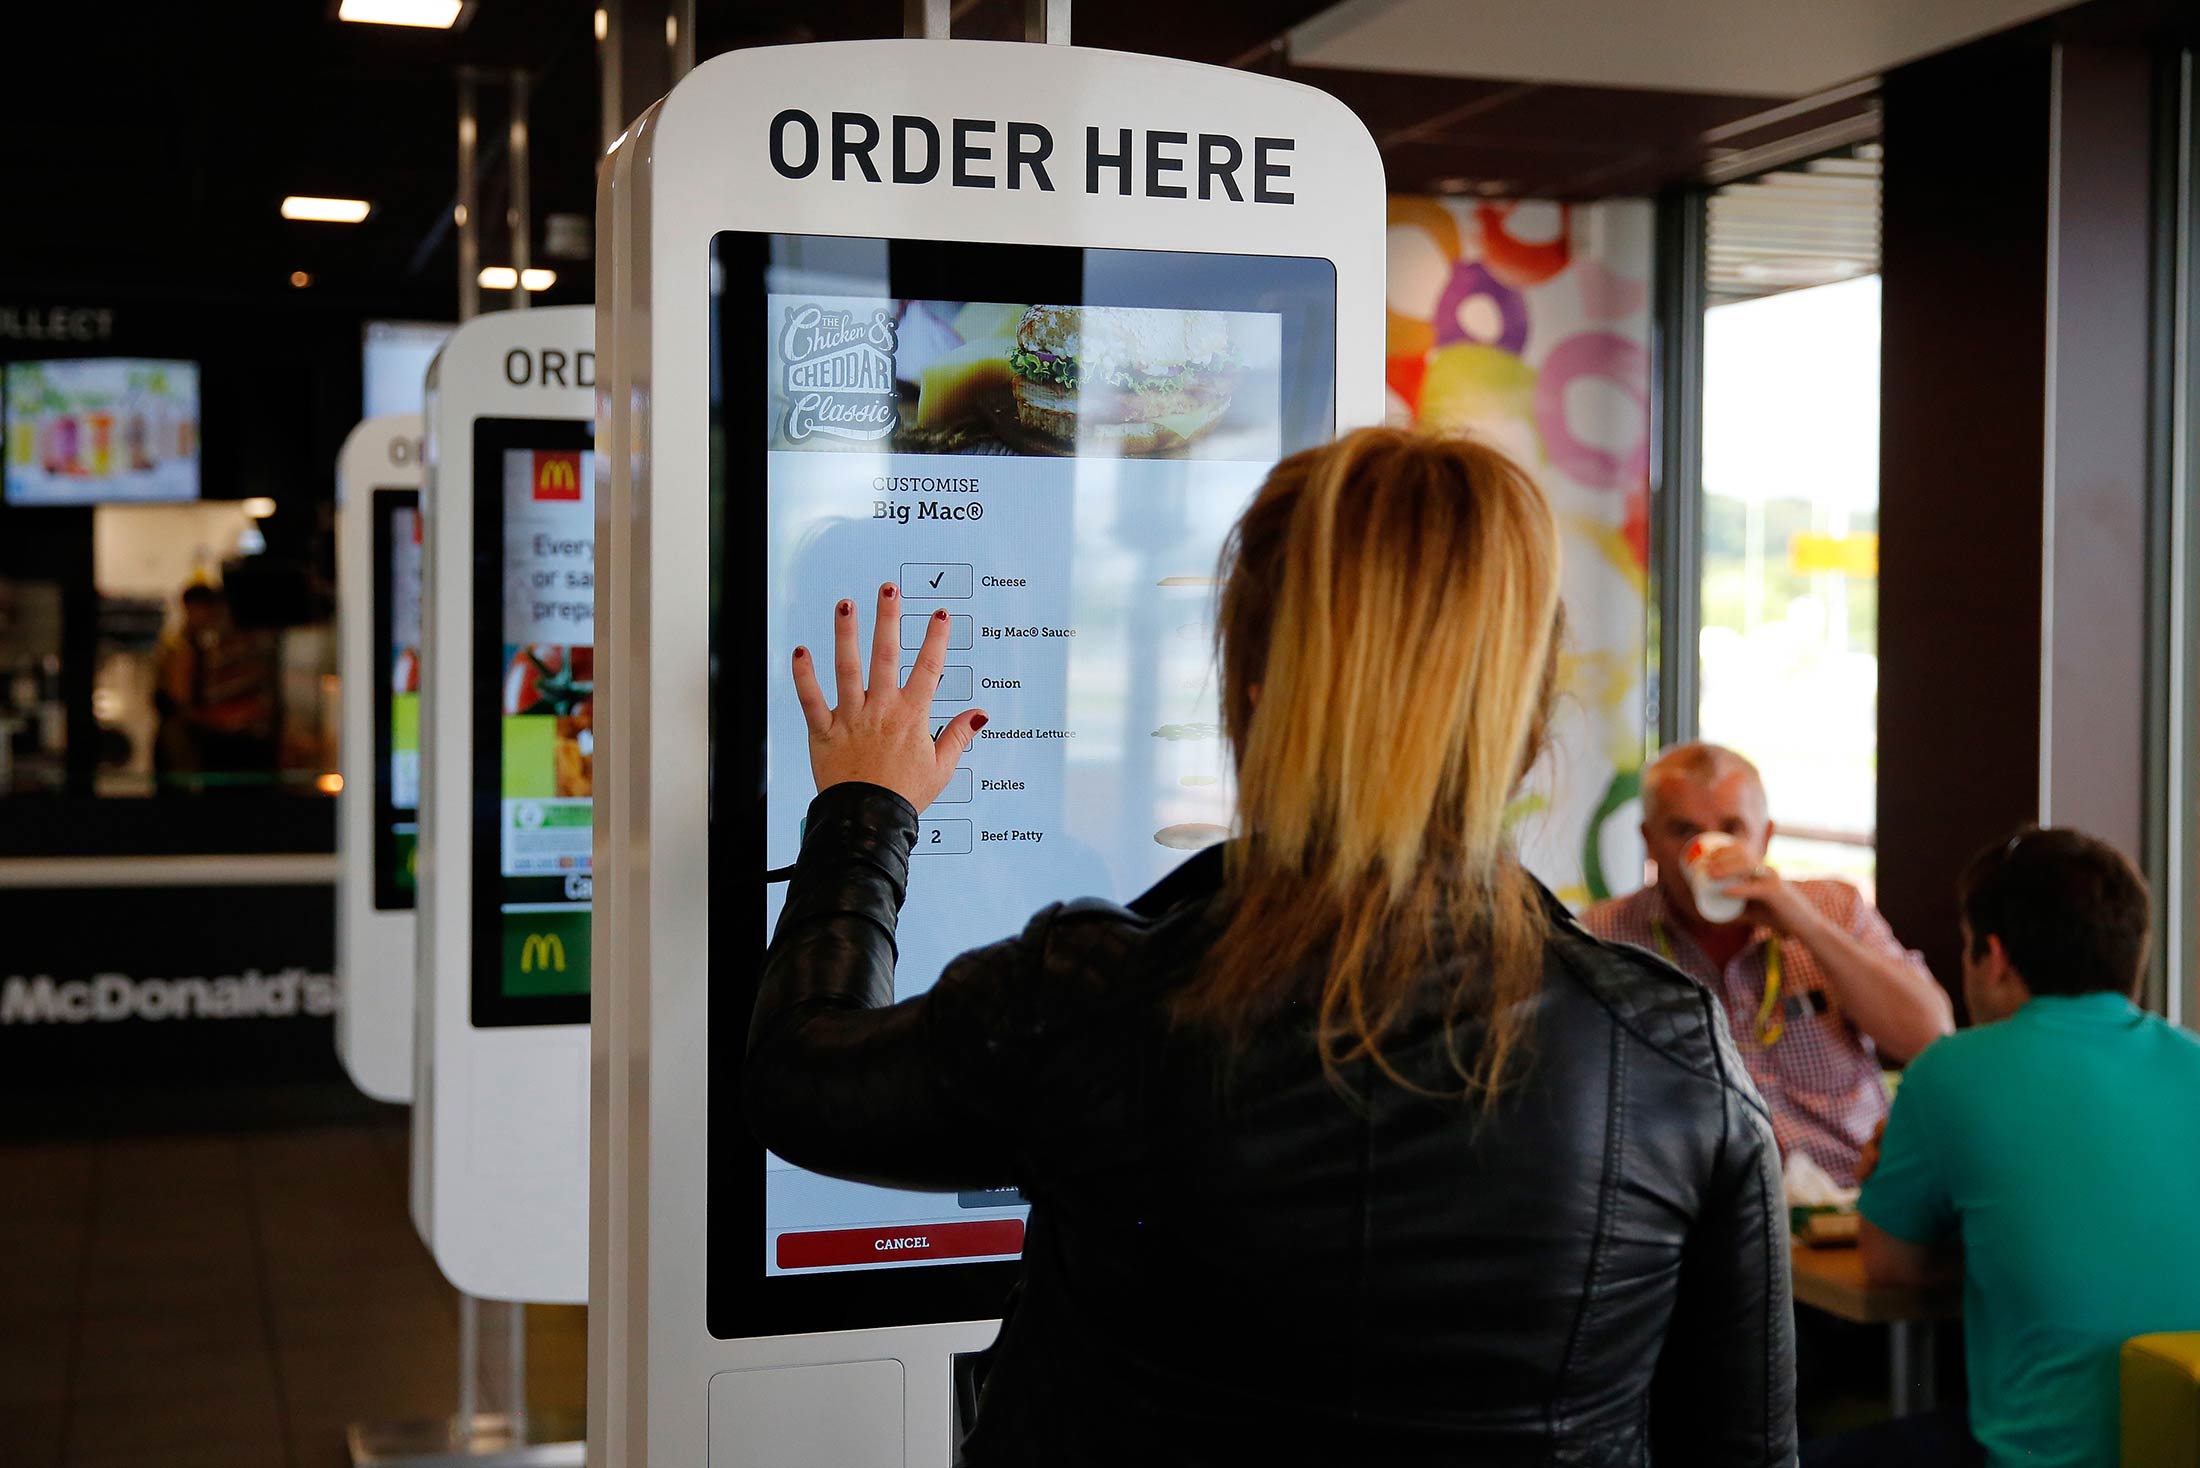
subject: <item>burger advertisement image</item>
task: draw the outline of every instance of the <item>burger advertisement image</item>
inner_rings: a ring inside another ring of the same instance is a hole
[[[774,447],[906,453],[1209,459],[1272,462],[1280,451],[1279,320],[1274,314],[1133,306],[774,297]]]

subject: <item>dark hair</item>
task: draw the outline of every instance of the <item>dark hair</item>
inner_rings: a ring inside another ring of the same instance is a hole
[[[2129,860],[2111,845],[2073,829],[2028,827],[1977,854],[1959,884],[1959,900],[1971,932],[1972,958],[1984,957],[1988,936],[1999,936],[2011,962],[2033,995],[2075,995],[2099,991],[2135,994],[2147,955],[2150,931],[2150,900],[2145,882]]]
[[[181,601],[186,606],[218,606],[222,600],[222,594],[214,588],[203,583],[194,583],[186,588],[181,595]]]

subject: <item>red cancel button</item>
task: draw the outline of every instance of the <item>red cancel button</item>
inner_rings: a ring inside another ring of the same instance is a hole
[[[1021,1253],[1025,1224],[1016,1218],[882,1229],[857,1229],[783,1233],[776,1241],[776,1262],[782,1270],[1010,1255]]]

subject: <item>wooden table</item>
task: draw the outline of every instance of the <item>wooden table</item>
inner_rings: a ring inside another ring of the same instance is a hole
[[[1890,1404],[1896,1418],[1936,1406],[1934,1351],[1935,1324],[1960,1318],[1960,1288],[1954,1282],[1920,1289],[1867,1285],[1859,1251],[1853,1247],[1809,1247],[1797,1242],[1791,1246],[1793,1289],[1795,1301],[1853,1323],[1887,1325],[1890,1343]]]

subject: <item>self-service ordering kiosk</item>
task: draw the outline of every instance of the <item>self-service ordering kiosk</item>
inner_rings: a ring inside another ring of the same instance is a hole
[[[419,731],[423,748],[418,819],[418,995],[412,1196],[414,1221],[448,1280],[471,1296],[500,1300],[575,1304],[586,1298],[590,940],[594,742],[594,310],[586,306],[501,312],[461,325],[429,368]]]
[[[401,1103],[411,1099],[413,1084],[415,850],[418,806],[421,553],[419,492],[425,456],[421,415],[399,414],[367,419],[348,435],[339,458],[338,562],[340,683],[343,691],[338,822],[337,976],[341,993],[336,1029],[338,1053],[355,1085],[376,1100]]]
[[[765,874],[794,862],[812,782],[787,668],[793,645],[829,646],[832,603],[897,583],[918,645],[925,616],[946,608],[953,634],[935,719],[980,702],[992,719],[941,802],[925,812],[899,937],[898,995],[923,993],[953,952],[1012,933],[1044,902],[1083,893],[1127,898],[1228,827],[1232,802],[1211,673],[1212,579],[1225,530],[1277,458],[1382,416],[1384,181],[1362,123],[1324,93],[1248,73],[1068,47],[949,41],[883,41],[771,48],[723,56],[701,67],[621,138],[599,187],[604,750],[597,851],[590,1461],[608,1468],[949,1462],[956,1358],[991,1342],[1022,1241],[1023,1202],[1013,1191],[917,1195],[818,1178],[767,1155],[742,1124],[742,1064],[759,958],[782,892]]]

